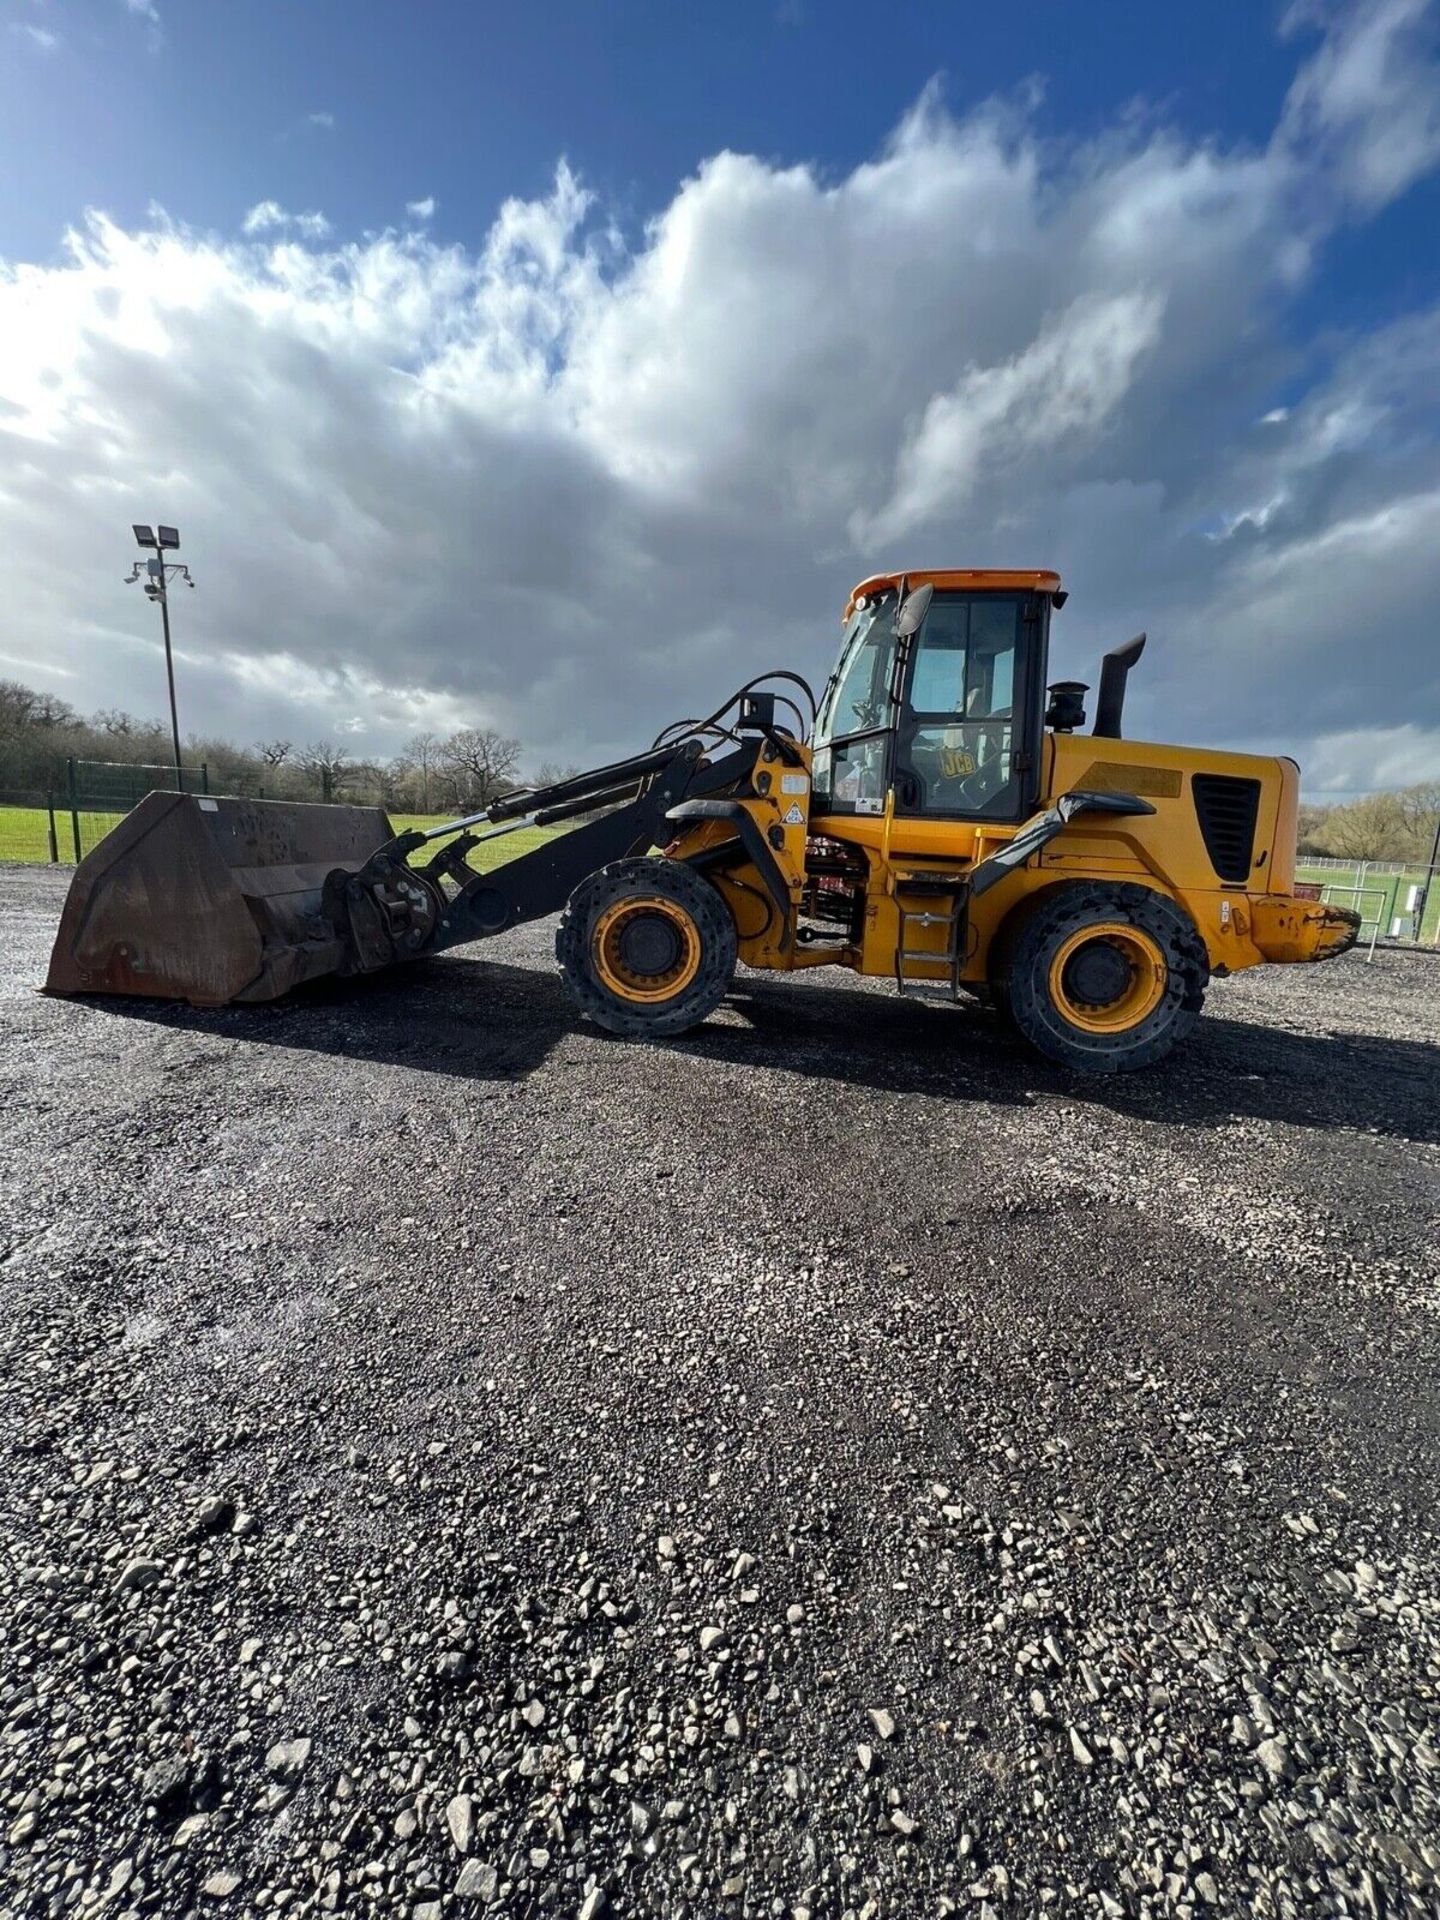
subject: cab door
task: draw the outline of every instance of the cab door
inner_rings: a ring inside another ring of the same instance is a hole
[[[1015,822],[1032,812],[1038,788],[1040,694],[1048,604],[1034,595],[936,592],[905,663],[894,756],[895,811],[897,815]]]
[[[857,610],[845,637],[839,666],[824,697],[815,732],[812,779],[821,811],[881,815],[892,776],[897,642],[894,630],[897,599],[889,592]]]

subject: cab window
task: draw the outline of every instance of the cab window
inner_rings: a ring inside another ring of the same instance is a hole
[[[822,718],[819,734],[826,741],[841,739],[888,723],[887,698],[895,646],[893,596],[886,596],[855,612],[843,645],[842,667]]]
[[[817,730],[812,775],[816,787],[837,811],[880,812],[889,781],[890,686],[896,646],[894,631],[895,597],[884,595],[854,612],[842,646],[841,666],[824,703]]]
[[[1017,597],[936,595],[917,640],[897,752],[897,806],[900,811],[980,817],[1014,817],[1020,798],[1014,762],[1016,665],[1024,603]]]

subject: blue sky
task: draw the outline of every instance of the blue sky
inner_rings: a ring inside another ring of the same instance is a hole
[[[349,231],[401,217],[400,186],[441,198],[445,231],[472,242],[482,238],[501,198],[542,192],[562,153],[609,199],[641,216],[661,204],[704,156],[726,147],[843,170],[875,150],[930,78],[941,74],[956,108],[1040,80],[1056,131],[1093,132],[1124,112],[1154,103],[1197,126],[1261,141],[1273,124],[1294,66],[1269,6],[1232,2],[1209,8],[1050,4],[751,4],[479,5],[447,0],[260,0],[241,9],[219,0],[165,6],[160,22],[118,0],[9,0],[12,21],[60,36],[51,60],[7,58],[2,118],[13,165],[26,155],[26,190],[5,207],[5,251],[36,258],[89,203],[134,223],[156,196],[192,222],[230,226],[260,198],[320,206]]]
[[[505,197],[543,194],[563,154],[624,222],[640,225],[706,157],[726,147],[839,175],[878,149],[925,84],[937,80],[957,113],[997,93],[1043,90],[1039,126],[1057,138],[1092,137],[1121,122],[1176,123],[1226,141],[1265,142],[1277,119],[1300,52],[1319,36],[1301,12],[1282,39],[1288,7],[1238,0],[1203,7],[1135,4],[1130,0],[875,5],[859,0],[767,0],[767,4],[464,4],[464,0],[256,0],[241,10],[223,0],[134,7],[122,0],[8,0],[12,29],[0,94],[6,174],[23,187],[0,206],[0,254],[44,260],[84,207],[101,207],[132,227],[156,200],[190,224],[232,230],[259,200],[324,210],[337,230],[353,234],[403,220],[407,202],[435,197],[437,236],[479,245]],[[1434,182],[1344,237],[1314,288],[1314,320],[1349,327],[1435,294],[1440,278],[1440,185]],[[48,57],[24,29],[57,36]]]
[[[7,400],[34,484],[0,489],[0,540],[50,539],[74,561],[0,642],[0,672],[45,671],[76,704],[153,707],[148,637],[86,556],[110,518],[183,516],[206,603],[197,594],[186,678],[197,725],[353,735],[358,751],[389,751],[410,727],[494,718],[546,753],[609,749],[720,692],[721,663],[821,665],[848,582],[891,559],[1064,565],[1076,589],[1067,667],[1137,623],[1156,633],[1152,732],[1179,731],[1311,751],[1315,779],[1337,791],[1429,768],[1440,734],[1433,646],[1400,632],[1403,671],[1365,672],[1363,650],[1431,585],[1440,209],[1435,7],[1422,0],[1202,8],[1105,4],[423,5],[8,0],[0,63],[0,247],[18,352]],[[1373,607],[1326,590],[1324,567],[1353,569],[1370,525],[1402,546]],[[285,632],[245,587],[260,554],[285,586]],[[1240,706],[1214,692],[1217,653],[1251,690]],[[659,639],[677,601],[704,593],[682,636]]]

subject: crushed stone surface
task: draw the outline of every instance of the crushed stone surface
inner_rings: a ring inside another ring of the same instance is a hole
[[[37,996],[66,875],[0,869],[0,945],[0,1913],[27,1915],[736,1916],[885,1920],[890,1916],[1434,1916],[1440,1894],[1440,956],[1392,953],[1217,982],[1195,1041],[1156,1071],[1110,1083],[1075,1079],[1020,1052],[987,1013],[901,1003],[880,984],[749,976],[701,1032],[655,1047],[614,1041],[574,1017],[553,968],[551,926],[275,1007],[212,1012]]]

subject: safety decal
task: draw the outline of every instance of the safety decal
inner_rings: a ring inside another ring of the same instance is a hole
[[[807,776],[802,773],[786,773],[781,776],[780,785],[782,793],[789,795],[804,794],[808,789],[809,782]]]
[[[805,814],[797,802],[792,804],[782,817],[785,825],[790,826],[804,825]]]

